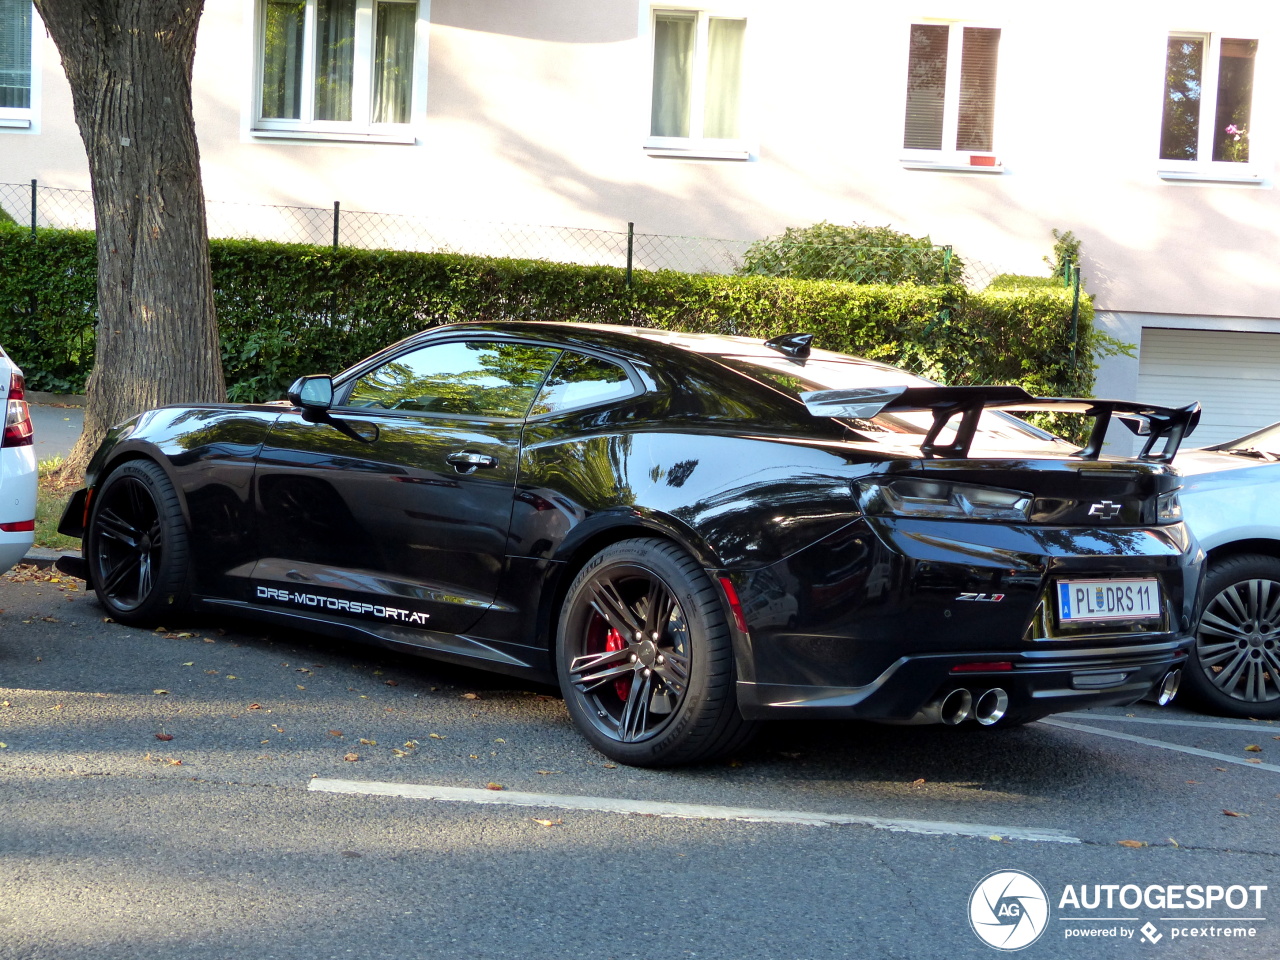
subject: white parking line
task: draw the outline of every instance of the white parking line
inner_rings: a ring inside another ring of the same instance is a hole
[[[1068,722],[1055,718],[1047,718],[1037,721],[1044,724],[1105,737],[1136,743],[1246,767],[1280,773],[1280,766],[1261,762],[1255,762],[1231,755],[1219,753],[1114,731]]]
[[[544,794],[406,783],[364,782],[317,778],[310,781],[308,790],[332,793],[385,796],[444,801],[630,814],[689,819],[704,819],[819,826],[862,826],[897,832],[1066,843],[1081,843],[1079,839],[1059,830],[886,818],[820,813],[580,796]]]
[[[1074,712],[1055,715],[1060,719],[1087,720],[1099,720],[1167,726],[1179,726],[1229,730],[1243,730],[1255,732],[1272,728],[1280,731],[1280,725],[1276,725],[1271,721],[1256,721],[1248,723],[1202,720],[1184,720],[1173,717],[1165,718],[1156,718],[1085,712]]]

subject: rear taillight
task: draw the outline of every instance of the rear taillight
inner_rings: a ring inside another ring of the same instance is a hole
[[[33,444],[33,428],[28,406],[25,400],[25,387],[22,375],[15,372],[11,376],[5,414],[4,430],[0,443],[1,447],[14,447]]]

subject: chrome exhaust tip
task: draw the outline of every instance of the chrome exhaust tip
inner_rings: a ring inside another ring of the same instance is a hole
[[[1001,688],[992,688],[979,695],[974,712],[975,718],[980,725],[989,726],[994,724],[1004,717],[1008,710],[1009,700],[1007,692]]]
[[[950,692],[943,698],[938,707],[938,718],[941,723],[947,725],[957,725],[969,717],[973,703],[972,695],[967,689],[959,688]]]
[[[1181,669],[1175,669],[1168,672],[1164,677],[1156,690],[1155,701],[1159,706],[1164,706],[1170,703],[1176,696],[1180,687],[1181,675]]]

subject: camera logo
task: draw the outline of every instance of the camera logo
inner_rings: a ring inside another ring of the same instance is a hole
[[[969,919],[975,934],[988,945],[997,949],[1009,951],[1020,950],[1036,942],[1045,931],[1049,915],[1048,897],[1043,887],[1031,875],[1015,870],[1005,870],[991,873],[977,884],[969,898]]]

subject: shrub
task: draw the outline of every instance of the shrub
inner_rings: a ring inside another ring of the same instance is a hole
[[[1023,383],[1031,392],[1052,395],[1087,394],[1092,386],[1095,352],[1107,343],[1092,327],[1092,302],[1082,297],[1074,360],[1071,332],[1072,291],[1054,286],[972,292],[959,285],[916,286],[636,271],[630,288],[623,269],[456,255],[327,248],[217,239],[210,248],[228,394],[235,401],[278,399],[298,374],[337,372],[387,344],[425,328],[456,321],[571,320],[765,337],[796,331],[813,331],[818,346],[897,364],[929,377],[953,383]],[[91,233],[40,231],[34,241],[23,231],[0,231],[0,341],[25,369],[34,390],[81,391],[92,363],[96,268],[94,239]]]
[[[870,227],[860,224],[840,226],[825,221],[806,228],[787,228],[782,235],[757,241],[746,252],[739,274],[866,283],[907,284],[961,283],[963,279],[963,264],[947,248],[934,246],[928,237],[915,238],[887,227]]]

